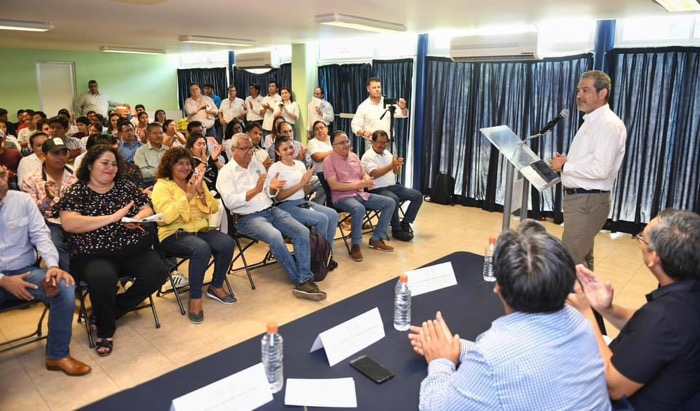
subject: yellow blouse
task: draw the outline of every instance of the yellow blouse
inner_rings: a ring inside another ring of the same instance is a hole
[[[219,211],[219,201],[215,199],[202,181],[206,205],[196,196],[188,203],[185,191],[181,188],[172,179],[158,179],[153,189],[152,201],[155,213],[163,213],[163,222],[159,223],[158,232],[159,241],[162,241],[180,229],[191,233],[196,232],[208,226],[209,216]]]

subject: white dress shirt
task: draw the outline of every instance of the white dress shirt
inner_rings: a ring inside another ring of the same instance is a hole
[[[361,130],[372,131],[381,130],[385,131],[390,138],[392,137],[389,132],[390,130],[390,115],[388,112],[381,121],[380,118],[386,110],[384,106],[384,98],[382,97],[379,103],[375,104],[369,97],[359,105],[353,118],[351,124],[352,132],[356,134]],[[401,118],[408,117],[402,114],[402,109],[395,104],[396,108],[394,118]]]
[[[22,158],[19,163],[17,171],[17,180],[20,185],[24,179],[34,171],[42,166],[42,160],[37,157],[35,152],[30,155]]]
[[[278,106],[282,101],[282,97],[277,93],[272,96],[266,96],[262,99],[261,108],[262,110],[262,105],[267,104],[270,106],[271,110],[266,110],[264,114],[262,128],[267,131],[271,131],[273,126],[274,118],[274,113]]]
[[[367,174],[369,174],[376,169],[385,167],[392,163],[393,155],[388,150],[384,150],[380,156],[374,149],[370,148],[363,155],[361,160],[363,168]],[[396,184],[396,176],[392,168],[390,171],[380,177],[374,178],[375,185],[374,189],[390,186]]]
[[[562,183],[565,188],[578,188],[592,190],[610,191],[616,178],[625,153],[626,129],[624,123],[610,110],[609,105],[605,105],[583,116],[584,122],[576,134],[570,146],[566,161],[561,172]]]
[[[219,170],[216,184],[216,188],[227,208],[233,213],[245,215],[254,213],[268,208],[273,205],[268,192],[268,187],[266,183],[262,191],[246,202],[246,193],[256,186],[260,175],[265,175],[267,172],[261,163],[251,160],[247,168],[242,167],[233,159]]]
[[[247,121],[259,121],[263,119],[263,115],[262,117],[259,113],[260,109],[261,111],[261,106],[263,98],[260,94],[255,99],[251,96],[246,97],[245,102],[246,107],[247,111],[246,118]]]
[[[282,112],[278,104],[275,108],[274,115],[280,115],[290,124],[294,125],[297,120],[299,119],[300,115],[300,109],[298,103],[294,102],[290,102],[288,103],[284,103],[285,110],[286,111]],[[295,115],[296,119],[293,118],[288,114],[291,113]]]
[[[231,102],[230,98],[223,99],[219,109],[223,116],[224,120],[228,123],[234,119],[246,113],[246,108],[244,104],[244,100],[237,97]]]
[[[327,126],[334,121],[334,111],[332,105],[328,102],[319,98],[313,97],[311,102],[309,103],[308,108],[307,114],[308,120],[308,130],[312,131],[313,124],[317,121],[323,121]],[[316,110],[318,107],[321,111],[320,115]]]

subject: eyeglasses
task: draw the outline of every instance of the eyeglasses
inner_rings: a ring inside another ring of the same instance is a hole
[[[245,147],[234,147],[232,148],[240,150],[244,152],[248,152],[252,151],[253,147],[252,146],[249,146]]]
[[[642,243],[648,246],[649,245],[648,241],[644,238],[643,234],[645,233],[641,232],[635,236],[635,238],[641,245]]]
[[[350,144],[349,140],[346,140],[344,141],[333,143],[333,145],[348,145]]]

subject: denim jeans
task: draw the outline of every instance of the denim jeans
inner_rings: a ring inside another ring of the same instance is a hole
[[[369,194],[369,199],[365,200],[359,195],[343,198],[335,203],[335,207],[352,215],[352,223],[351,234],[353,246],[359,246],[362,242],[362,227],[366,209],[376,210],[380,211],[378,224],[376,225],[372,236],[371,241],[384,240],[387,236],[387,231],[395,205],[394,201],[390,198],[376,194]]]
[[[64,280],[60,282],[60,294],[50,298],[46,296],[44,289],[40,284],[41,280],[46,277],[46,271],[40,268],[33,266],[20,269],[7,271],[3,273],[8,276],[12,276],[28,272],[32,273],[23,280],[39,286],[37,290],[29,289],[28,290],[36,300],[47,302],[50,307],[50,313],[49,317],[46,353],[46,357],[50,359],[62,359],[69,356],[69,346],[72,334],[72,323],[75,306],[76,295],[74,286],[67,286]],[[8,292],[0,288],[0,305],[8,301],[15,301],[18,299]]]
[[[310,269],[310,255],[309,232],[305,226],[296,220],[288,213],[276,207],[272,207],[265,210],[241,216],[237,224],[237,229],[240,233],[268,244],[274,256],[295,284],[300,284],[314,277]],[[296,260],[290,254],[284,242],[283,236],[290,237],[293,243]]]
[[[276,205],[281,209],[289,213],[295,219],[305,225],[315,227],[317,232],[326,238],[330,246],[332,252],[338,221],[338,215],[336,211],[328,207],[312,203],[312,208],[303,208],[298,206],[308,202],[304,199],[298,199],[283,202]]]
[[[202,299],[202,289],[206,270],[212,255],[214,256],[214,268],[212,284],[215,288],[222,288],[233,255],[235,244],[234,240],[229,236],[216,230],[203,233],[201,232],[196,233],[182,232],[173,234],[163,240],[160,245],[162,250],[166,253],[180,257],[189,257],[190,299]]]
[[[47,225],[50,230],[51,239],[58,252],[59,258],[58,264],[61,269],[67,272],[70,272],[70,260],[68,250],[68,246],[67,237],[61,225],[55,224],[47,221]]]
[[[423,195],[418,191],[404,186],[400,184],[395,184],[390,186],[374,189],[369,192],[389,197],[393,199],[395,203],[395,208],[392,215],[391,224],[392,230],[397,231],[401,230],[399,215],[399,205],[401,201],[409,200],[410,203],[404,216],[403,222],[410,223],[414,222],[423,201]]]

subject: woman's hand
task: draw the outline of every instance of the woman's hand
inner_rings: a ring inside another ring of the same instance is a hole
[[[113,222],[120,222],[123,217],[126,217],[131,210],[134,205],[134,201],[132,199],[127,205],[113,213],[112,216],[114,220]]]

